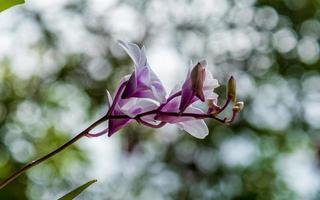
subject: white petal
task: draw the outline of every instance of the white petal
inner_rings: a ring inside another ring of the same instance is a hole
[[[210,99],[214,99],[213,100],[218,98],[218,96],[217,94],[213,92],[215,88],[219,87],[219,84],[217,80],[213,78],[213,77],[210,71],[206,69],[205,72],[206,74],[204,83],[203,88],[204,93],[205,97],[206,100]]]
[[[181,128],[193,136],[197,138],[202,139],[206,137],[208,135],[209,131],[207,126],[204,121],[205,120],[193,120],[189,121],[181,122],[177,123],[178,127]]]
[[[154,89],[155,89],[153,92],[154,95],[157,96],[158,100],[163,103],[164,102],[166,101],[166,91],[161,81],[158,77],[150,67],[147,63],[148,68],[149,66],[150,72],[151,84],[154,85]]]
[[[108,108],[110,108],[112,104],[113,100],[112,101],[112,97],[109,91],[107,90],[106,89],[107,95],[107,102]]]
[[[213,78],[213,77],[211,73],[207,68],[205,71],[205,74],[206,72],[203,88],[204,86],[204,90],[212,90],[220,86],[219,85],[219,84],[217,80]]]
[[[191,68],[192,69],[195,64],[194,63],[192,59],[189,61],[189,70]]]
[[[181,90],[181,86],[177,84],[178,85],[175,85],[173,89],[171,91],[169,95],[170,96],[176,93]]]
[[[204,114],[205,114],[201,109],[194,107],[191,105],[192,106],[188,106],[185,111],[185,112],[189,113]]]
[[[160,122],[161,124],[161,122],[154,119],[155,115],[156,114],[152,115],[147,115],[142,117],[143,120],[153,125],[158,125]]]
[[[206,60],[202,60],[198,62],[204,67],[208,66],[207,65],[207,61]]]
[[[219,95],[211,91],[207,90],[205,92],[204,90],[205,99],[207,100],[211,99],[209,100],[217,100],[218,96]]]
[[[131,117],[135,117],[138,114],[156,109],[159,105],[157,102],[147,98],[130,98],[130,101],[129,99],[127,103],[122,106],[121,106],[120,110],[125,114]]]
[[[146,47],[142,46],[141,50],[140,54],[141,53],[140,55],[139,66],[146,66],[147,64],[147,60],[145,52],[145,48]]]
[[[138,45],[137,45],[133,43],[129,43],[119,40],[118,43],[126,52],[131,58],[134,62],[137,67],[145,66],[146,62],[146,57],[144,52],[144,48],[141,50]]]
[[[151,87],[152,93],[153,93],[157,101],[161,103],[165,103],[166,101],[166,91],[164,90],[158,90],[156,87],[152,86]]]

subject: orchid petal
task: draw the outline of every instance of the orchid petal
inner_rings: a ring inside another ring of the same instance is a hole
[[[178,127],[184,130],[193,136],[197,138],[202,139],[206,137],[209,133],[208,127],[207,126],[204,121],[205,120],[190,120],[192,121],[188,121],[177,123],[177,125]]]
[[[179,111],[178,107],[179,109],[179,106],[181,99],[180,97],[176,97],[174,98],[164,106],[163,107],[161,110],[161,111],[166,112],[177,112]]]
[[[207,67],[207,61],[206,60],[202,60],[198,62],[204,67]]]
[[[187,121],[194,120],[194,117],[188,117],[182,116],[176,117],[178,116],[173,116],[162,114],[157,114],[155,117],[156,120],[158,120],[169,123],[175,123]],[[181,97],[176,97],[173,99],[168,103],[160,110],[163,112],[179,112],[179,108]],[[193,107],[192,108],[192,105],[188,107],[185,110],[186,113],[205,114],[201,109]]]
[[[182,87],[181,102],[179,108],[180,112],[183,112],[191,103],[191,102],[195,95],[195,93],[192,89],[192,84],[190,79],[187,79],[184,83]]]
[[[206,113],[201,110],[201,109],[191,106],[189,106],[186,110],[185,112],[188,113],[203,114],[204,114]]]
[[[194,117],[178,116],[180,117],[164,115],[159,115],[161,116],[157,116],[156,119],[162,121],[169,123],[177,123],[181,122],[192,121],[196,119]],[[187,108],[186,108],[185,112],[188,113],[201,114],[205,114],[201,109],[190,106]]]
[[[144,98],[145,99],[135,98],[130,98],[130,100],[119,109],[125,114],[132,118],[143,112],[147,112],[155,109],[158,108],[159,105],[160,104],[150,99]]]
[[[155,114],[151,114],[153,115],[148,115],[141,117],[141,119],[153,125],[157,125],[162,121],[155,120],[154,117],[155,119]]]
[[[124,118],[122,119],[109,119],[108,124],[108,130],[109,128],[108,136],[110,136],[129,123],[132,122],[132,119],[128,118]],[[115,115],[123,115],[123,113],[119,110],[119,106],[115,106],[117,107],[113,110],[112,114]]]
[[[211,91],[204,91],[205,99],[208,100],[217,100],[218,96],[219,95]]]
[[[135,90],[137,87],[136,71],[132,73],[128,81],[128,83],[122,95],[122,98],[128,98],[132,96],[135,91]]]
[[[208,90],[212,91],[216,88],[219,87],[219,84],[217,80],[213,78],[213,77],[210,71],[206,69],[205,72],[206,73],[203,88],[204,90]]]
[[[109,122],[109,129],[108,136],[111,136],[112,135],[120,129],[132,121],[131,119],[127,118],[125,119],[110,119]]]
[[[144,51],[144,47],[140,48],[136,44],[123,42],[124,41],[118,41],[119,45],[124,49],[134,62],[135,66],[135,71],[131,75],[128,81],[127,87],[125,89],[122,95],[122,99],[127,99],[131,97],[135,97],[150,98],[156,100],[160,102],[165,102],[166,92],[160,80],[152,70],[148,64],[146,56]]]
[[[147,63],[147,59],[144,52],[144,48],[140,49],[139,46],[133,43],[130,43],[119,40],[118,43],[126,52],[131,58],[134,62],[136,67],[143,67]]]
[[[110,108],[112,104],[113,100],[112,101],[112,97],[109,91],[107,90],[106,89],[107,97],[107,104],[108,108]]]
[[[169,95],[170,96],[174,95],[175,93],[179,92],[180,88],[180,86],[179,85],[175,85],[171,91]]]
[[[205,64],[207,63],[204,61],[200,61],[202,62],[198,62],[193,68],[190,75],[191,85],[192,85],[191,87],[197,97],[202,101],[204,101],[205,100],[203,92],[203,86],[205,79],[205,75],[206,68],[202,64],[202,63]]]

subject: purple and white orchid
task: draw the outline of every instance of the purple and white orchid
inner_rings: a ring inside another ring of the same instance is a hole
[[[84,136],[91,137],[97,137],[106,134],[110,136],[126,125],[134,121],[149,127],[155,128],[159,128],[168,123],[175,124],[195,137],[200,138],[204,138],[209,132],[208,128],[203,119],[214,119],[222,123],[227,124],[231,123],[239,112],[243,109],[243,102],[236,102],[236,85],[233,77],[230,78],[227,87],[227,97],[223,106],[217,106],[218,96],[214,91],[219,85],[217,80],[213,78],[206,66],[206,61],[201,61],[196,64],[190,69],[186,79],[182,86],[173,90],[169,96],[166,96],[166,92],[160,80],[152,70],[149,65],[145,55],[144,48],[140,48],[135,44],[119,41],[119,45],[124,49],[134,62],[135,69],[133,73],[122,78],[113,98],[107,90],[108,102],[108,110],[106,114],[66,143],[55,150],[40,158],[29,163],[0,183],[0,189],[18,177],[18,176],[32,167],[44,161],[60,152]],[[226,117],[222,118],[218,117],[227,107],[231,103],[233,103],[231,118]],[[108,128],[96,133],[90,132],[98,125],[108,120]],[[194,106],[197,101],[207,102],[209,108],[205,111]]]
[[[217,81],[206,67],[207,64],[205,60],[196,63],[193,68],[189,70],[187,77],[181,88],[175,88],[167,98],[166,92],[160,80],[153,71],[149,65],[145,54],[144,47],[140,48],[135,44],[119,41],[119,45],[123,48],[133,61],[135,69],[133,73],[125,77],[121,80],[113,99],[108,91],[108,105],[109,109],[106,115],[108,122],[108,128],[98,133],[88,133],[87,137],[96,137],[105,134],[110,136],[129,123],[134,121],[153,128],[159,128],[165,125],[166,123],[175,124],[195,137],[200,138],[204,138],[209,132],[208,128],[203,119],[209,118],[214,119],[222,123],[228,124],[232,122],[243,107],[243,102],[235,102],[236,97],[235,90],[235,81],[233,77],[230,78],[228,84],[227,98],[225,104],[221,107],[217,106],[218,96],[214,91],[219,85]],[[233,102],[232,116],[229,118],[220,118],[216,116],[226,109],[230,102]],[[197,101],[208,102],[208,110],[204,111],[194,106]]]

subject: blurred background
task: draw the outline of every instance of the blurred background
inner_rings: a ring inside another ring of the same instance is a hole
[[[132,72],[134,64],[116,43],[118,39],[137,43],[146,47],[146,53],[151,66],[163,82],[168,92],[178,83],[183,83],[191,60],[208,59],[209,69],[219,81],[220,104],[224,102],[225,86],[229,76],[233,75],[237,79],[238,99],[245,101],[245,109],[231,126],[220,125],[214,121],[207,121],[211,133],[203,140],[197,139],[171,125],[155,130],[133,123],[111,137],[84,138],[62,153],[32,169],[0,191],[0,199],[22,199],[39,200],[56,199],[72,189],[92,179],[98,179],[97,183],[80,195],[78,199],[136,199],[173,200],[177,199],[266,200],[320,199],[320,70],[319,66],[320,0],[153,0],[149,1],[135,0],[63,0],[55,1],[27,0],[26,4],[15,7],[0,13],[0,179],[3,179],[29,161],[47,153],[65,142],[106,113],[106,88],[113,93],[121,77]]]

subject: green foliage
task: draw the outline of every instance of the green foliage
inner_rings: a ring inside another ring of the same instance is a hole
[[[72,200],[85,190],[87,188],[94,183],[98,181],[96,180],[92,180],[82,185],[70,192],[63,196],[64,197],[59,198],[59,200]]]
[[[0,0],[0,12],[5,10],[9,8],[19,4],[22,4],[26,1],[22,0]]]

